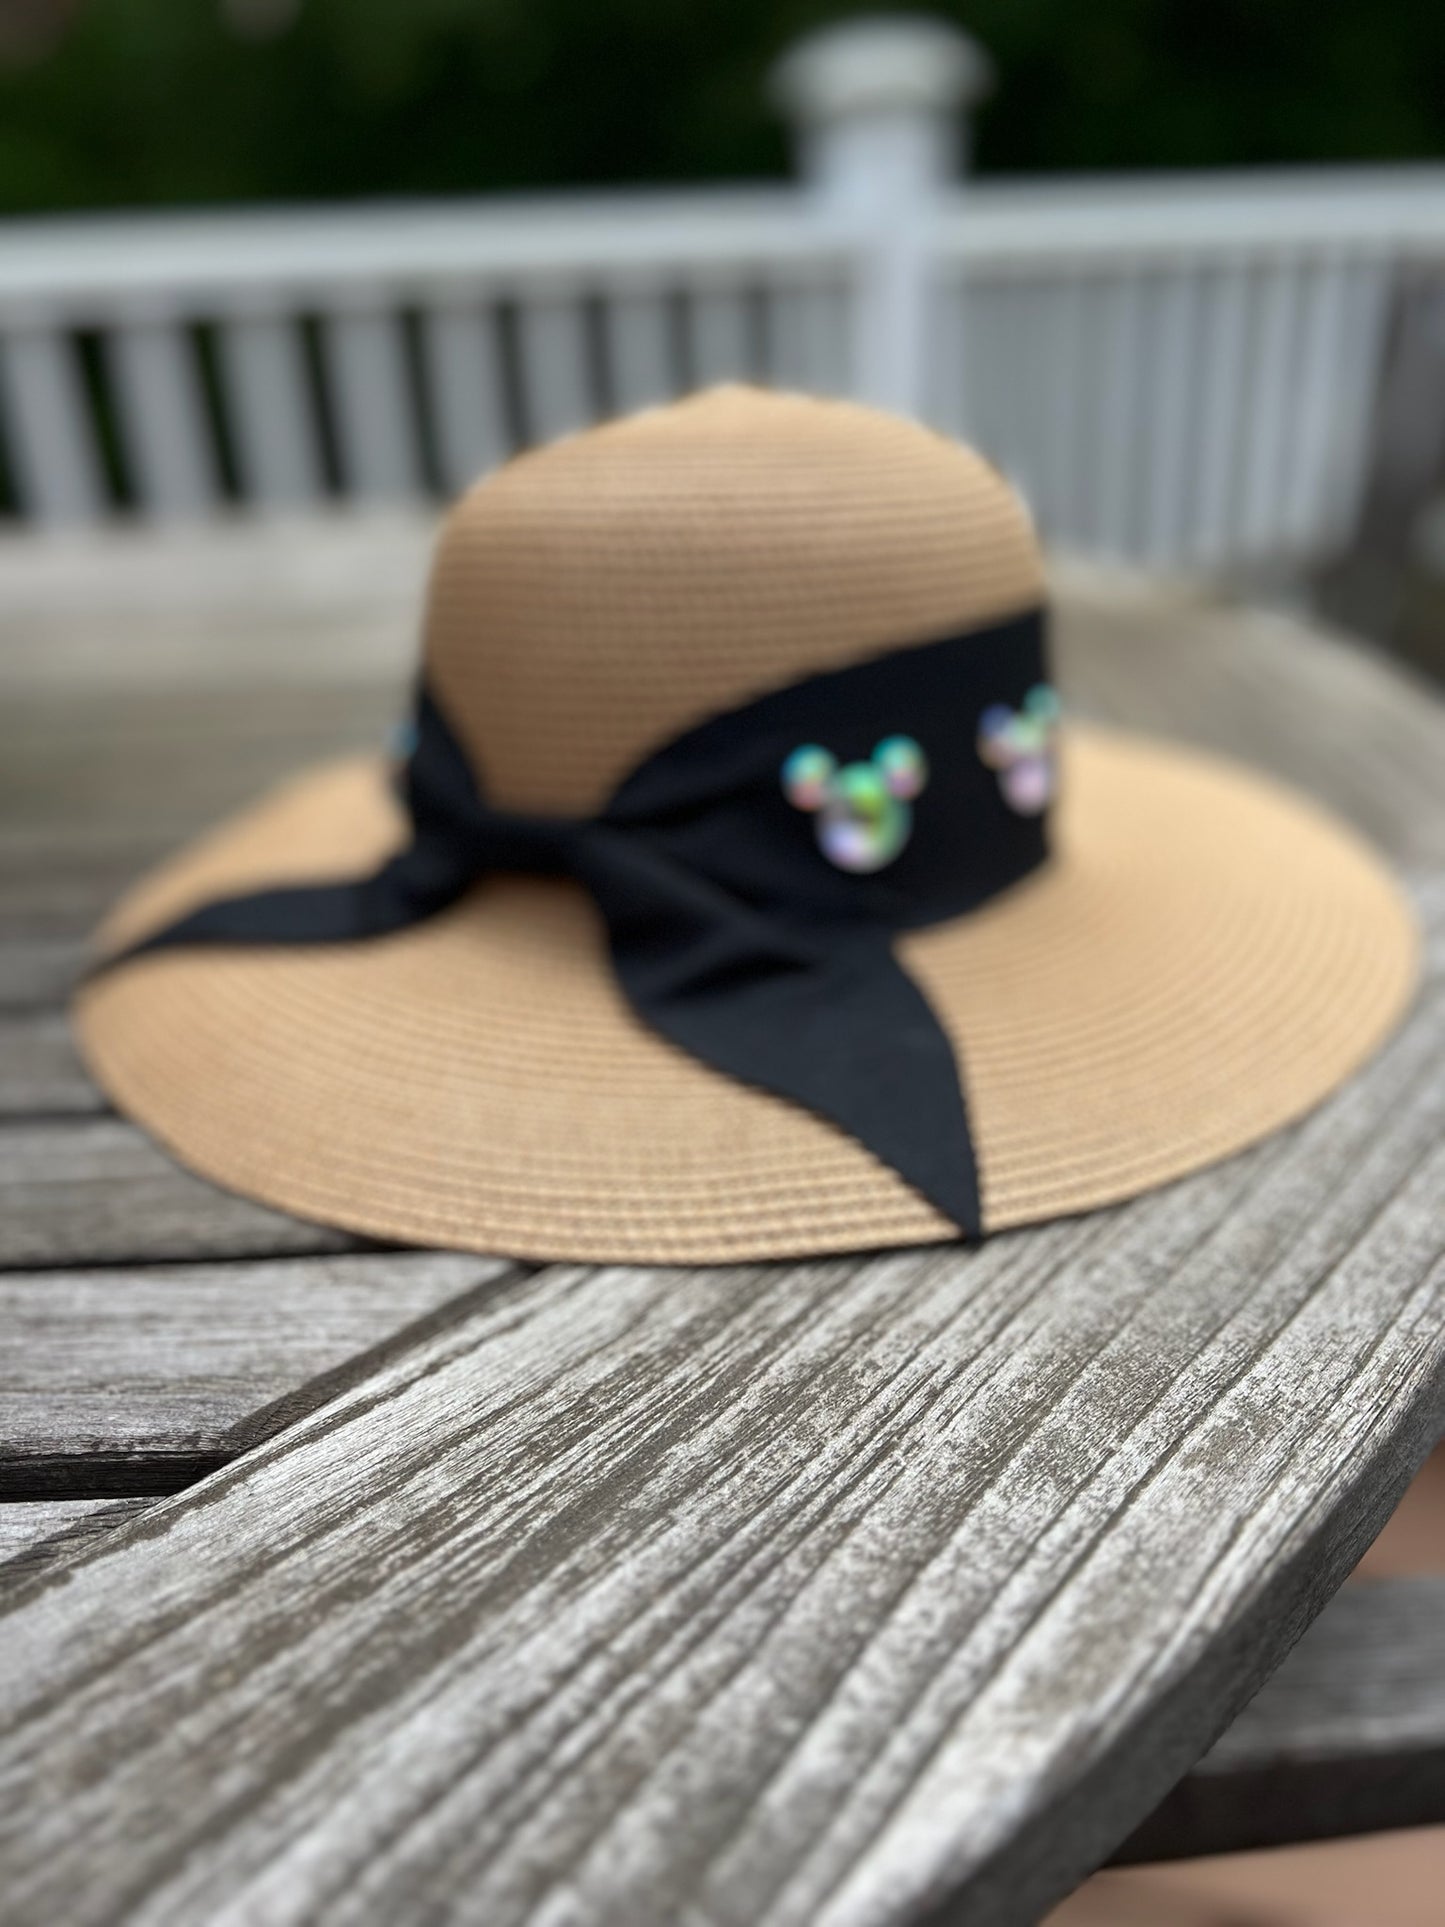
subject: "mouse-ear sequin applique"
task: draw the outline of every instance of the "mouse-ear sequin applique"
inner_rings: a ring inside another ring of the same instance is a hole
[[[802,745],[785,760],[781,775],[783,791],[794,807],[817,816],[816,833],[820,849],[837,868],[856,873],[874,872],[894,861],[906,846],[912,830],[912,803],[927,785],[927,761],[919,744],[908,736],[892,736],[877,743],[870,761],[839,766],[835,757],[821,745]]]
[[[1019,711],[1000,703],[991,706],[980,716],[977,741],[978,754],[984,763],[997,772],[1001,793],[1011,809],[1022,815],[1038,815],[1048,806],[1055,792],[1057,780],[1056,744],[1061,712],[1060,700],[1051,685],[1041,683],[1030,689]]]

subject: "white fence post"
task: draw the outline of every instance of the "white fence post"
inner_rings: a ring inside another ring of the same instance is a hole
[[[987,91],[990,65],[976,42],[950,25],[921,16],[854,20],[807,37],[781,58],[771,77],[775,97],[798,131],[804,177],[827,211],[841,217],[857,234],[860,252],[854,344],[853,388],[862,399],[906,413],[921,414],[928,402],[929,333],[934,263],[933,218],[939,193],[962,169],[967,153],[962,110]]]

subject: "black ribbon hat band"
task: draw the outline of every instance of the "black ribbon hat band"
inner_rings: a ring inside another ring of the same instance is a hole
[[[978,1174],[956,1054],[921,990],[894,955],[893,934],[966,914],[1026,876],[1046,859],[1057,706],[1047,679],[1043,615],[1037,609],[989,627],[902,649],[785,687],[688,730],[638,764],[592,818],[535,817],[493,808],[435,698],[423,687],[400,790],[411,821],[411,840],[372,875],[351,881],[272,888],[209,902],[106,961],[102,968],[175,946],[329,944],[386,936],[445,910],[491,871],[568,876],[587,888],[605,921],[616,978],[637,1015],[654,1030],[714,1069],[803,1105],[851,1134],[971,1237],[981,1235]]]

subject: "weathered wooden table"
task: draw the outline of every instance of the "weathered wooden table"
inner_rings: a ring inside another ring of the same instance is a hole
[[[176,840],[305,759],[379,735],[396,710],[411,650],[425,532],[377,527],[18,548],[1,556],[0,1245],[0,1580],[0,1890],[9,1927],[71,1923],[772,1923],[1025,1922],[1112,1852],[1173,1852],[1438,1816],[1445,1775],[1445,1603],[1427,1580],[1348,1589],[1210,1755],[1148,1816],[1252,1695],[1349,1570],[1440,1430],[1445,1369],[1440,932],[1445,922],[1445,727],[1431,696],[1376,660],[1297,625],[1089,571],[1062,574],[1061,677],[1078,708],[1236,751],[1324,796],[1403,866],[1436,933],[1436,974],[1408,1025],[1367,1073],[1304,1123],[1250,1153],[1122,1209],[958,1249],[721,1270],[547,1268],[366,1246],[213,1192],[107,1111],[70,1054],[61,1009],[87,927],[118,886]]]

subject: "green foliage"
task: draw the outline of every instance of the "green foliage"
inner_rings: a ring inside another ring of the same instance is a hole
[[[292,25],[270,40],[237,37],[218,0],[79,0],[59,41],[46,51],[7,30],[0,0],[0,210],[352,196],[774,175],[787,167],[783,135],[763,100],[762,77],[775,54],[802,31],[848,12],[887,12],[886,1],[792,0],[302,0]],[[977,162],[982,169],[1035,170],[1427,157],[1445,152],[1445,7],[1425,0],[1076,0],[941,0],[929,10],[967,24],[995,57],[999,90],[980,118]],[[39,0],[17,17],[44,17]]]

